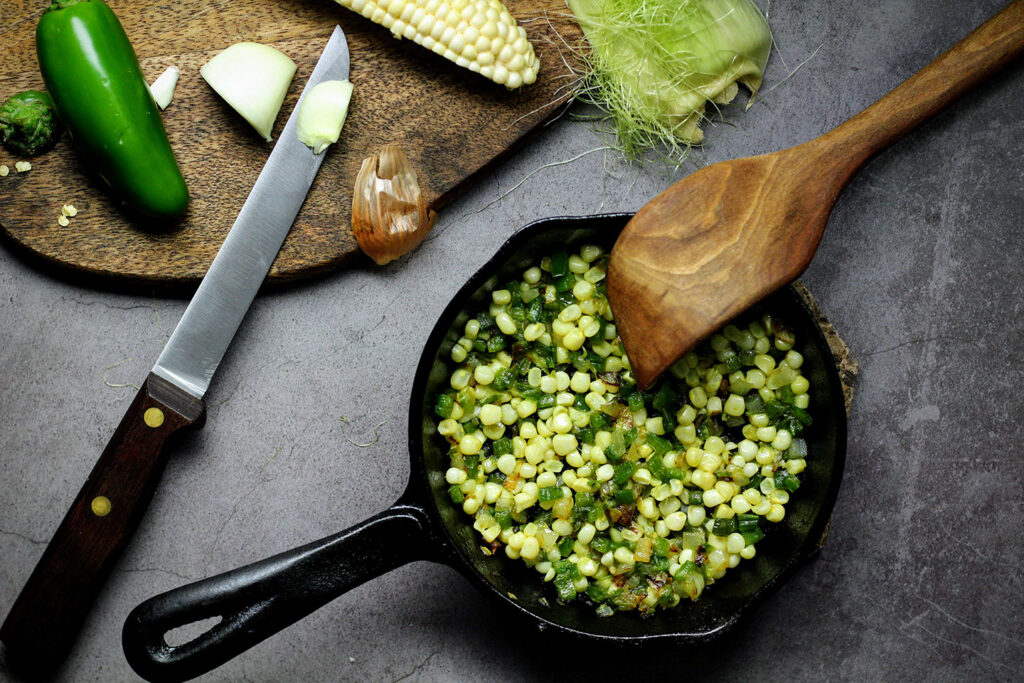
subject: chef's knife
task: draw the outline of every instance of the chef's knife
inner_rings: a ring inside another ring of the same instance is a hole
[[[204,394],[229,344],[276,257],[325,155],[316,155],[296,137],[297,105],[211,266],[153,368],[55,534],[0,629],[9,663],[18,669],[36,674],[54,669],[65,658],[93,602],[147,507],[165,464],[171,438],[186,427],[201,428],[205,416]],[[336,27],[304,90],[322,81],[349,79],[349,52],[343,31]]]

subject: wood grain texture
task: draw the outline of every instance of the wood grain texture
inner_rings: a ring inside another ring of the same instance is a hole
[[[813,257],[836,199],[850,178],[868,159],[916,127],[973,86],[1024,53],[1024,0],[1017,0],[872,106],[827,134],[796,147],[766,155],[723,162],[703,168],[673,185],[644,206],[625,227],[613,250],[609,264],[607,291],[638,384],[645,388],[684,353],[747,308],[801,274]]]
[[[193,198],[189,212],[176,230],[160,233],[120,210],[64,137],[53,151],[32,161],[33,171],[14,174],[13,157],[0,149],[0,162],[11,166],[12,175],[0,179],[0,229],[14,243],[59,268],[124,284],[195,285],[207,270],[272,148],[214,93],[199,75],[199,67],[227,45],[246,40],[274,45],[299,65],[274,131],[277,137],[335,24],[343,26],[350,46],[354,95],[342,139],[330,151],[268,278],[293,281],[337,269],[360,253],[350,230],[352,185],[362,159],[376,153],[387,142],[399,142],[410,158],[431,208],[439,209],[456,196],[477,173],[507,153],[530,132],[560,112],[570,93],[571,71],[563,59],[566,45],[578,44],[582,36],[561,0],[512,0],[506,4],[528,33],[542,63],[537,83],[511,92],[408,41],[394,39],[389,31],[328,0],[154,1],[109,1],[133,42],[147,80],[152,81],[169,65],[178,65],[182,72],[174,100],[164,114],[165,126]],[[45,3],[34,0],[0,0],[0,89],[0,99],[27,88],[43,88],[35,56],[34,29]],[[67,228],[57,225],[62,205],[71,203],[80,211]]]
[[[205,404],[152,373],[138,393],[50,542],[0,628],[0,637],[6,646],[6,657],[16,669],[38,676],[60,663],[70,648],[92,604],[147,508],[166,463],[169,443],[184,428],[201,426],[205,417]],[[97,507],[98,498],[105,502],[107,508]]]

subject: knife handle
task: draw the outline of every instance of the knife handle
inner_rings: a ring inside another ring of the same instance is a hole
[[[148,506],[165,465],[170,438],[186,427],[201,428],[205,418],[205,403],[151,372],[126,413],[12,607],[0,630],[0,638],[6,645],[6,657],[12,668],[37,675],[55,670],[68,653],[93,602]]]

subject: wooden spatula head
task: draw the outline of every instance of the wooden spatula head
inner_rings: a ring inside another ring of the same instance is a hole
[[[820,239],[836,194],[834,173],[823,172],[812,177],[805,168],[814,151],[797,148],[779,153],[718,163],[705,168],[681,180],[646,204],[626,226],[610,256],[607,290],[612,309],[638,384],[644,388],[684,353],[761,298],[796,278],[808,265]]]
[[[777,153],[711,165],[676,183],[643,207],[626,227],[612,251],[606,289],[637,382],[643,389],[685,352],[755,302],[799,275],[807,266],[819,242],[836,196],[856,170],[871,156],[904,135],[985,78],[1024,53],[1024,0],[1014,0],[1007,7],[890,93],[838,128],[809,142]]]

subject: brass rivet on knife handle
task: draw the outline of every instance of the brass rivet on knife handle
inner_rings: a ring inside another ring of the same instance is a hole
[[[13,670],[35,678],[57,667],[70,648],[91,605],[137,525],[152,496],[167,458],[169,439],[184,428],[202,426],[205,403],[151,373],[135,398],[0,628],[0,638],[6,645],[6,656]],[[163,417],[160,430],[149,426],[145,414],[154,409]]]
[[[94,515],[98,517],[104,517],[110,513],[112,509],[112,504],[109,498],[102,496],[96,496],[91,502],[91,509]]]
[[[143,418],[146,425],[152,428],[159,428],[164,422],[164,413],[157,407],[150,407],[145,412]]]

